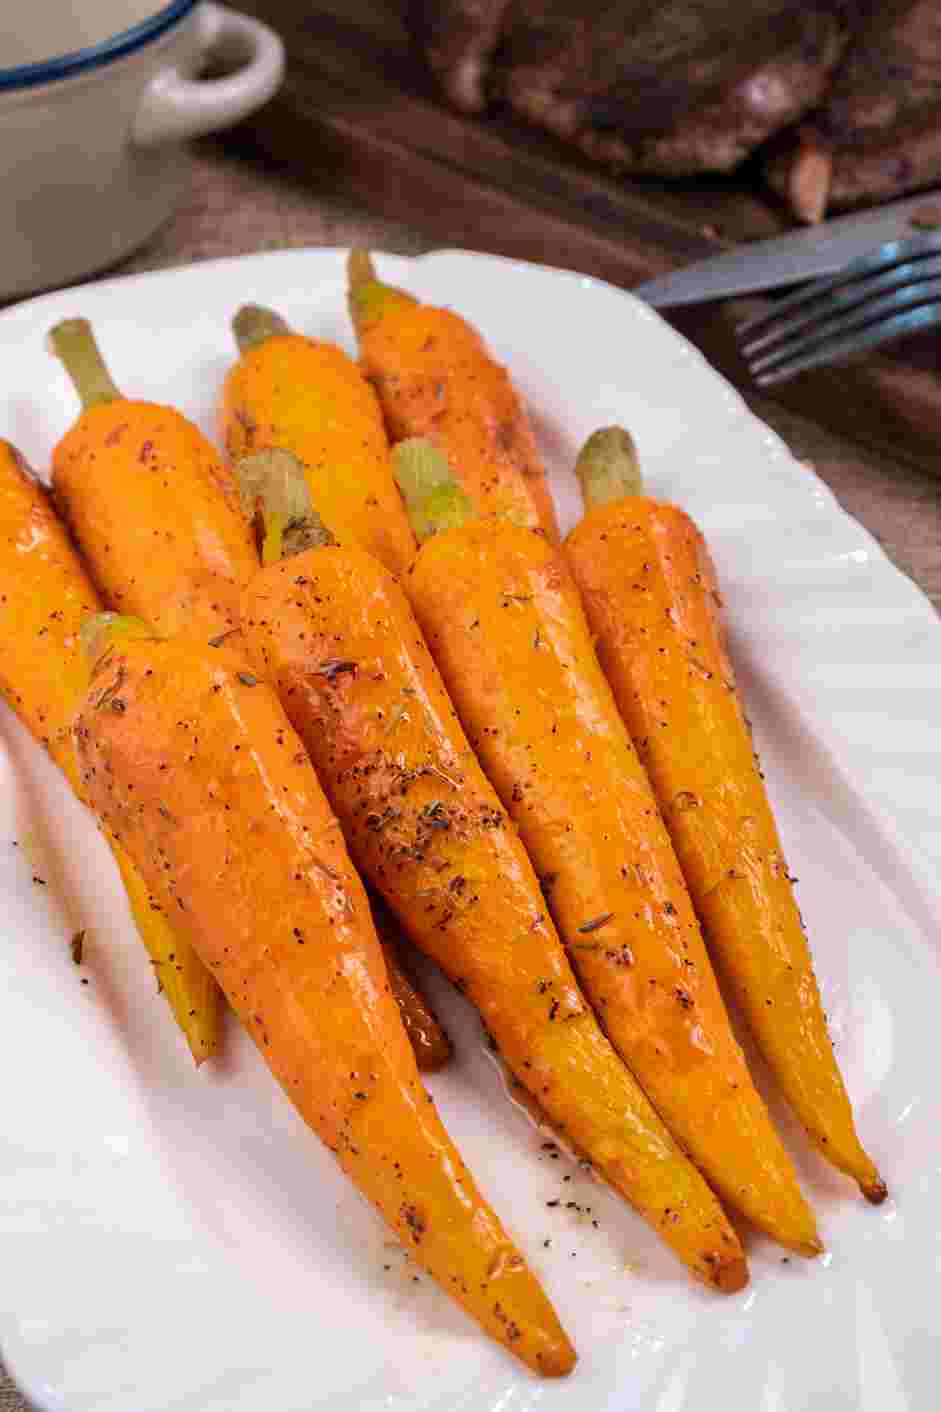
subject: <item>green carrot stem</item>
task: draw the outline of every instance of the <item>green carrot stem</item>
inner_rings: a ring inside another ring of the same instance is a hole
[[[120,400],[122,395],[114,383],[100,352],[90,323],[85,318],[73,318],[62,321],[51,329],[48,337],[51,352],[61,360],[72,382],[84,410],[112,401]]]
[[[370,252],[364,248],[355,247],[350,250],[347,262],[347,273],[349,287],[351,291],[357,290],[368,284],[378,282],[378,278]]]
[[[81,645],[87,660],[94,665],[110,645],[116,641],[138,639],[158,639],[161,635],[148,623],[137,617],[107,611],[88,616],[82,623],[80,630]]]
[[[261,517],[263,530],[261,555],[263,564],[269,564],[312,548],[335,543],[334,536],[324,524],[312,503],[303,464],[293,453],[281,448],[270,448],[244,457],[235,466],[244,512],[253,521]]]
[[[347,263],[349,312],[358,338],[385,314],[389,308],[397,304],[417,304],[416,300],[405,292],[382,282],[377,277],[370,253],[366,249],[355,248],[350,251]]]
[[[273,337],[289,335],[292,331],[289,325],[277,312],[256,304],[246,304],[239,308],[232,320],[232,328],[240,353],[244,353]]]
[[[284,537],[287,526],[286,517],[282,514],[273,512],[264,517],[264,532],[262,542],[262,562],[265,566],[278,561],[283,557],[284,549]]]
[[[421,542],[441,531],[459,527],[477,516],[474,506],[454,476],[446,458],[431,442],[421,438],[413,438],[402,441],[394,448],[392,456],[393,471],[404,499],[407,513],[417,538]]]
[[[589,509],[612,501],[643,494],[643,482],[636,447],[628,431],[617,425],[597,430],[587,439],[577,459],[576,470],[586,505]]]

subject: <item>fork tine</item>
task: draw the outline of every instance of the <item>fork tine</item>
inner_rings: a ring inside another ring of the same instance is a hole
[[[776,303],[774,308],[743,322],[738,328],[743,337],[760,330],[763,325],[824,296],[833,290],[871,274],[876,274],[901,262],[932,255],[941,250],[941,233],[931,232],[917,236],[885,243],[869,254],[854,260],[835,275],[815,281]],[[823,233],[820,240],[827,240]]]
[[[758,386],[768,386],[810,369],[835,362],[843,358],[893,342],[906,335],[941,323],[941,300],[909,309],[888,319],[879,320],[865,327],[821,342],[813,350],[801,344],[792,358],[754,376]]]
[[[789,314],[780,313],[764,319],[765,327],[757,336],[746,336],[740,328],[737,332],[742,353],[750,362],[772,345],[777,345],[802,329],[815,328],[836,315],[875,301],[879,296],[938,276],[941,272],[941,253],[914,261],[907,261],[840,285],[827,291],[818,291],[815,298]]]
[[[767,371],[773,367],[835,338],[847,335],[904,311],[941,298],[941,276],[926,280],[867,299],[846,309],[837,309],[808,327],[804,326],[784,335],[755,354],[750,348],[746,354],[750,369],[754,375]]]

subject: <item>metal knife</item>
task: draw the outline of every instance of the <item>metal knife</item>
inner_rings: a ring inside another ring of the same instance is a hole
[[[849,262],[888,241],[918,234],[912,219],[920,209],[941,201],[941,189],[935,189],[860,213],[846,215],[783,235],[742,245],[704,259],[635,287],[632,293],[656,308],[675,307],[785,286],[836,273]]]

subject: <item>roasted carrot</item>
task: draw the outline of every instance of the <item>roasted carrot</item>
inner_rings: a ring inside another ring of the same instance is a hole
[[[363,1193],[372,1200],[411,1254],[490,1334],[540,1374],[559,1375],[569,1372],[576,1357],[545,1295],[468,1172],[423,1087],[390,988],[365,894],[309,760],[271,688],[246,671],[240,654],[187,641],[127,638],[120,618],[102,634],[103,652],[73,727],[84,788],[95,809],[121,840],[146,878],[172,892],[179,926],[209,967],[285,1093]]]
[[[579,598],[559,549],[531,531],[498,520],[477,518],[440,453],[424,440],[399,445],[393,465],[423,542],[404,587],[471,743],[543,880],[547,901],[571,962],[609,1037],[667,1126],[723,1198],[781,1244],[808,1256],[822,1250],[812,1213],[801,1194],[794,1168],[769,1118],[733,1034],[680,869],[651,788],[596,658]]]
[[[0,441],[0,693],[33,735],[45,747],[79,797],[83,797],[70,732],[71,717],[87,687],[88,669],[81,650],[80,633],[84,618],[101,610],[97,595],[44,490],[9,443]],[[162,990],[198,1064],[218,1050],[222,993],[187,942],[172,930],[157,900],[115,840],[106,833],[125,885],[134,919]]]
[[[452,1052],[450,1041],[428,1001],[406,969],[400,951],[400,929],[380,898],[372,892],[370,898],[373,921],[383,952],[392,993],[397,1003],[405,1030],[414,1051],[419,1070],[432,1073],[442,1068],[449,1062]]]
[[[855,1179],[869,1201],[882,1202],[887,1188],[856,1135],[850,1103],[834,1056],[806,938],[726,646],[714,566],[701,533],[681,508],[642,496],[635,450],[627,433],[613,427],[594,434],[582,451],[577,468],[588,508],[584,519],[566,540],[566,557],[580,589],[601,662],[659,801],[716,966],[736,996],[776,1079],[814,1144],[833,1165]]]
[[[219,433],[233,465],[246,456],[275,449],[291,452],[304,466],[310,491],[324,519],[339,539],[360,544],[397,574],[406,568],[414,553],[415,543],[391,473],[388,444],[378,399],[353,360],[339,346],[294,334],[279,315],[252,304],[238,310],[232,325],[241,356],[225,378],[219,412]]]
[[[63,361],[84,406],[81,417],[55,448],[52,469],[53,493],[109,606],[124,613],[138,613],[167,634],[189,633],[204,639],[236,627],[239,585],[257,568],[257,554],[232,475],[196,426],[170,407],[122,398],[101,360],[88,322],[76,318],[58,325],[51,333],[52,348]]]
[[[544,531],[553,542],[558,542],[558,529],[543,466],[526,410],[505,368],[491,358],[478,332],[452,310],[424,305],[406,293],[379,281],[367,252],[354,249],[349,258],[349,306],[358,339],[362,370],[376,388],[391,438],[427,437],[444,453],[471,500],[482,513],[505,516],[519,524]]]
[[[242,624],[246,647],[258,672],[273,682],[320,775],[358,867],[385,899],[412,940],[434,959],[475,1005],[511,1071],[580,1152],[644,1215],[696,1275],[726,1292],[740,1288],[748,1277],[741,1246],[712,1192],[678,1147],[603,1034],[582,996],[550,919],[530,861],[467,743],[399,582],[379,562],[358,548],[339,547],[322,532],[323,544],[267,566],[242,594]]]
[[[183,633],[235,646],[238,639],[238,594],[260,567],[248,519],[240,504],[238,487],[198,429],[172,409],[120,398],[86,321],[72,320],[52,330],[53,348],[65,365],[86,410],[57,448],[54,459],[54,486],[93,577],[102,587],[108,606],[139,616],[167,635]],[[450,1050],[447,1039],[415,986],[409,983],[389,953],[398,995],[423,1064],[444,1062]],[[270,473],[269,459],[289,456],[287,452],[267,451],[255,456]],[[398,501],[407,532],[412,535]]]

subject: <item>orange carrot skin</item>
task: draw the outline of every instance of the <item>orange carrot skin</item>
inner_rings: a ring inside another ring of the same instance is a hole
[[[55,488],[93,575],[103,588],[110,607],[138,616],[167,635],[187,634],[201,640],[224,638],[231,649],[238,649],[238,593],[260,568],[256,548],[242,513],[232,477],[198,429],[171,409],[120,400],[85,413],[56,449]],[[418,990],[393,962],[396,989],[410,1033],[427,1067],[440,1067],[450,1055],[449,1041]],[[159,972],[166,984],[165,959]],[[131,886],[132,899],[138,898],[139,888]]]
[[[856,1135],[850,1103],[833,1053],[807,942],[725,644],[715,571],[702,535],[686,514],[675,506],[638,496],[592,508],[566,542],[567,559],[582,594],[602,665],[652,783],[681,863],[715,963],[735,994],[784,1092],[813,1141],[827,1159],[855,1178],[871,1201],[883,1200],[886,1188]]]
[[[102,608],[93,587],[45,491],[29,473],[10,444],[0,441],[0,693],[54,760],[79,798],[83,797],[70,730],[72,715],[87,687],[88,670],[78,637],[83,619]],[[167,1000],[198,1064],[219,1048],[222,993],[189,946],[172,931],[157,901],[113,838],[109,838],[138,928]]]
[[[739,1242],[699,1172],[684,1158],[587,1009],[550,919],[531,864],[468,745],[399,583],[370,556],[350,548],[324,547],[271,566],[257,576],[242,598],[244,642],[257,670],[273,681],[342,822],[351,854],[417,945],[437,961],[477,1008],[511,1070],[578,1150],[641,1211],[696,1275],[723,1290],[739,1289],[748,1277]]]
[[[371,552],[394,573],[405,571],[415,552],[414,537],[390,469],[388,442],[377,397],[353,360],[338,346],[291,334],[273,336],[243,354],[225,379],[219,414],[220,437],[232,463],[251,453],[276,448],[292,452],[303,464],[311,495],[322,519],[339,540],[355,543]]]
[[[241,511],[236,483],[212,446],[195,425],[171,408],[151,403],[120,399],[86,410],[54,450],[53,484],[56,500],[88,562],[103,597],[114,610],[142,617],[166,634],[188,633],[201,639],[236,626],[239,584],[257,567],[257,553],[247,521]],[[145,594],[149,612],[142,610]]]
[[[515,823],[540,875],[563,942],[607,1033],[664,1121],[723,1198],[781,1243],[809,1255],[822,1249],[812,1213],[801,1195],[796,1174],[756,1090],[731,1028],[678,863],[647,778],[597,661],[582,607],[560,552],[529,531],[478,519],[434,536],[422,546],[406,584],[410,600],[476,753]]]
[[[544,531],[554,543],[559,537],[552,500],[528,415],[506,370],[491,358],[479,333],[451,310],[391,298],[383,304],[380,318],[359,327],[359,345],[363,371],[376,388],[392,441],[425,436],[445,454],[454,474],[480,513],[507,516],[516,523]]]
[[[181,641],[115,642],[100,663],[74,727],[85,792],[149,880],[162,877],[175,900],[179,925],[213,972],[278,1082],[359,1188],[374,1202],[412,1255],[497,1339],[535,1370],[551,1375],[570,1371],[575,1355],[537,1281],[475,1186],[423,1087],[390,988],[364,891],[306,753],[271,689],[247,672],[238,655]]]
[[[0,691],[37,740],[41,741],[77,793],[79,781],[70,732],[71,713],[87,686],[88,673],[78,633],[85,617],[101,610],[100,601],[42,487],[31,475],[12,446],[0,440]]]

